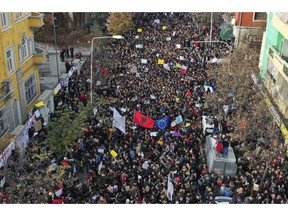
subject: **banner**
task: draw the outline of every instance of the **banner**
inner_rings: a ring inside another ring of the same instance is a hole
[[[13,149],[14,151],[15,147],[15,143],[13,140],[6,148],[0,156],[0,167],[4,166],[5,163],[7,159],[11,156],[12,152]]]
[[[100,173],[103,165],[102,160],[101,162],[98,166],[98,175]]]
[[[159,65],[164,64],[164,60],[160,59],[158,59],[158,64],[161,64]]]
[[[145,128],[153,128],[154,126],[154,120],[146,116],[139,112],[135,111],[134,112],[134,117],[133,122]]]
[[[141,59],[141,63],[143,64],[147,64],[147,59]]]
[[[142,32],[142,28],[138,28],[137,31],[139,33],[141,33]]]
[[[5,181],[5,175],[1,181],[0,186],[1,187],[3,187],[5,183],[6,179]]]
[[[112,122],[113,127],[117,128],[124,133],[125,133],[125,116],[123,117],[120,115],[118,111],[114,108],[113,115],[113,124]]]
[[[167,196],[170,201],[172,201],[173,197],[173,194],[174,188],[172,183],[169,178],[168,183],[167,192]]]
[[[35,104],[35,105],[37,108],[42,106],[46,106],[45,105],[43,101],[41,101]]]

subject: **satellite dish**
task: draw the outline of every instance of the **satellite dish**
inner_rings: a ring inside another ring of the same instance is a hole
[[[236,19],[234,18],[232,18],[231,23],[233,25],[235,25],[236,21]]]

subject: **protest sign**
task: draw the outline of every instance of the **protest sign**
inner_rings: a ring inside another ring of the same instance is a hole
[[[168,64],[163,64],[164,69],[169,70],[170,72],[170,68]]]
[[[60,197],[62,193],[62,188],[59,189],[59,190],[55,192],[55,195],[58,197]]]
[[[40,117],[41,114],[39,110],[37,109],[34,114],[35,114],[36,118]]]
[[[138,49],[142,49],[143,48],[143,44],[137,44],[135,47]]]
[[[162,59],[158,59],[158,64],[161,64],[159,65],[164,64],[164,60]]]
[[[94,116],[97,114],[98,110],[97,108],[94,108],[93,111]]]
[[[146,161],[142,164],[142,168],[147,170],[149,166],[148,161]]]
[[[113,115],[113,127],[117,128],[124,133],[125,133],[125,116],[123,117],[120,115],[118,111],[114,108]]]
[[[176,64],[176,68],[181,68],[183,66],[181,64],[177,63]]]
[[[141,59],[141,63],[143,64],[147,64],[147,59]]]
[[[180,44],[176,44],[176,48],[180,49],[181,47],[181,45]]]
[[[177,124],[177,122],[176,121],[172,121],[171,123],[171,127],[175,127]]]
[[[141,33],[143,31],[142,28],[138,28],[137,31],[139,33]]]
[[[159,24],[160,24],[160,20],[158,19],[154,19],[154,23]]]
[[[104,153],[104,149],[100,148],[96,151],[98,151],[98,153]]]
[[[167,28],[167,26],[162,26],[162,30],[166,30]]]
[[[171,37],[166,37],[166,41],[171,41]]]
[[[183,119],[181,115],[180,115],[176,117],[176,121],[178,125],[179,124],[184,121],[183,120]]]
[[[150,136],[152,137],[154,137],[152,136],[157,137],[157,132],[150,132]]]
[[[116,154],[118,153],[113,150],[111,150],[110,153],[114,158],[117,157],[118,154]]]

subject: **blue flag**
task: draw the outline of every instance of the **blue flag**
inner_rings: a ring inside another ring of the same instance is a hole
[[[161,129],[166,129],[169,125],[169,116],[164,118],[156,120],[155,119],[155,124],[156,128]]]

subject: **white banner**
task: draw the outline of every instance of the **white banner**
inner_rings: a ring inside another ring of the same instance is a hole
[[[113,127],[117,128],[124,133],[125,133],[125,117],[122,117],[116,109],[114,107],[113,116]]]
[[[101,162],[98,166],[98,175],[100,173],[103,165],[102,160]]]
[[[4,176],[0,183],[0,186],[3,187],[5,183],[5,176]]]
[[[10,143],[0,156],[0,167],[3,167],[7,159],[11,156],[12,152],[13,149],[14,151],[15,147],[15,142],[14,141],[10,142]]]
[[[167,196],[170,201],[172,201],[173,197],[173,193],[174,189],[172,182],[169,180],[168,181]]]

